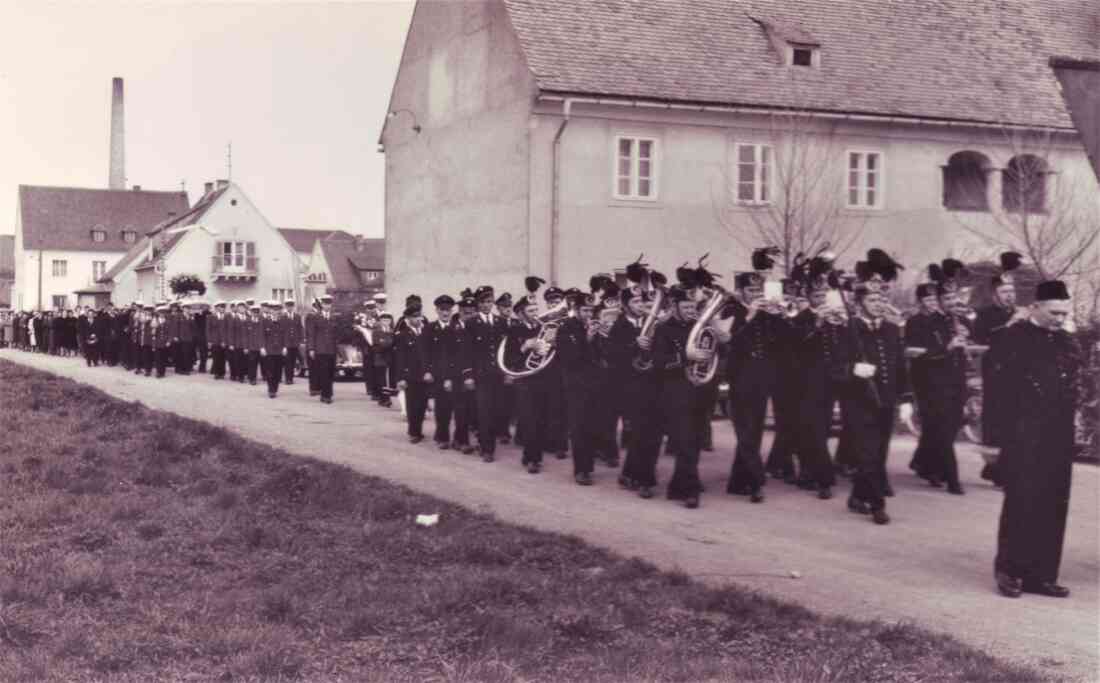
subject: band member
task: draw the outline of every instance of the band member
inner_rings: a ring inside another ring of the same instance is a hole
[[[962,424],[966,395],[967,346],[969,339],[968,321],[953,312],[957,304],[958,280],[966,276],[962,262],[947,258],[942,264],[932,264],[928,272],[935,285],[939,312],[928,316],[926,323],[907,327],[905,344],[909,355],[920,354],[914,357],[915,373],[925,395],[920,404],[923,441],[913,464],[920,475],[934,484],[945,482],[950,493],[960,495],[964,493],[960,483],[954,441]]]
[[[777,366],[774,393],[771,400],[774,420],[774,436],[765,466],[766,471],[774,478],[781,479],[789,484],[797,484],[798,480],[795,465],[795,457],[798,445],[799,409],[804,370],[796,347],[797,341],[792,333],[781,336],[779,345],[776,349]],[[783,307],[778,312],[789,319],[793,318],[788,302],[792,308],[799,293],[797,284],[791,278],[784,278],[781,282],[784,299]]]
[[[546,375],[543,379],[548,388],[546,413],[545,417],[546,425],[544,437],[544,448],[546,452],[553,453],[557,459],[565,460],[568,456],[568,432],[566,415],[564,378],[561,363],[552,363],[542,374]],[[543,296],[547,311],[563,305],[564,293],[559,287],[551,286],[544,290]],[[534,277],[532,283],[540,286],[546,283],[540,278]]]
[[[399,390],[405,392],[405,400],[409,441],[415,445],[423,440],[423,423],[426,412],[429,391],[434,379],[424,359],[425,345],[423,339],[423,319],[421,307],[415,303],[404,310],[402,328],[396,333],[394,346],[396,385]]]
[[[622,411],[621,380],[624,361],[617,352],[625,356],[626,349],[614,347],[609,340],[611,326],[621,317],[620,290],[607,275],[597,275],[590,278],[589,285],[597,304],[594,312],[597,334],[592,345],[594,369],[591,390],[592,396],[587,418],[592,424],[592,445],[596,457],[608,467],[617,468],[620,462],[617,433],[618,421]]]
[[[885,307],[884,296],[863,281],[853,289],[857,314],[850,322],[851,346],[848,352],[853,359],[852,376],[846,389],[845,416],[851,430],[852,446],[858,462],[848,506],[853,512],[870,513],[875,524],[888,524],[890,519],[886,512],[885,494],[889,485],[886,473],[887,456],[899,402],[907,414],[912,408],[908,376],[901,333],[896,325],[884,319]]]
[[[276,398],[283,371],[283,364],[288,347],[287,328],[283,321],[283,317],[278,301],[271,301],[267,303],[268,310],[262,321],[262,334],[263,344],[260,349],[260,355],[266,368],[265,377],[267,383],[269,398]]]
[[[525,377],[516,378],[511,385],[516,403],[518,421],[517,432],[522,434],[523,457],[521,462],[532,475],[541,471],[544,446],[549,387],[542,376],[546,369]],[[545,359],[550,355],[555,331],[543,336],[543,326],[538,319],[538,306],[532,295],[521,299],[514,304],[516,319],[507,331],[507,350],[506,365],[519,371],[526,371],[528,359]]]
[[[631,428],[626,443],[626,454],[619,484],[630,490],[637,489],[641,498],[652,498],[657,485],[656,468],[661,437],[660,424],[660,374],[653,361],[652,345],[660,310],[651,310],[656,304],[644,286],[623,290],[624,314],[612,329],[612,337],[626,348],[626,353],[632,360],[623,370],[624,432],[629,424]],[[653,274],[648,271],[634,274],[631,280],[648,287]]]
[[[974,325],[974,342],[989,347],[981,360],[982,383],[982,443],[989,448],[996,449],[1002,446],[1002,436],[1009,426],[1003,421],[1001,408],[1006,394],[1003,387],[1005,379],[1002,355],[1002,344],[1003,332],[1010,326],[1028,319],[1030,312],[1025,308],[1016,309],[1017,294],[1012,273],[1021,265],[1021,254],[1014,252],[1005,252],[1000,255],[1001,273],[992,277],[993,300],[990,305],[979,310]],[[1001,484],[996,463],[987,463],[981,473],[982,478],[992,481],[996,486]]]
[[[674,310],[673,316],[657,327],[653,343],[653,361],[661,376],[661,405],[669,433],[677,448],[675,468],[667,489],[668,500],[679,500],[689,509],[697,508],[702,490],[698,469],[700,438],[703,431],[703,422],[710,418],[705,412],[705,393],[686,378],[685,369],[689,362],[706,362],[716,350],[700,351],[689,349],[686,342],[697,317],[697,305],[682,286],[675,286],[669,289],[669,298]]]
[[[224,379],[226,368],[226,357],[227,347],[226,342],[228,335],[228,320],[225,314],[226,306],[226,301],[216,301],[214,308],[214,313],[207,316],[205,336],[212,360],[211,372],[213,377],[218,380]]]
[[[466,376],[466,370],[472,367],[472,360],[468,356],[471,346],[468,340],[470,333],[470,324],[478,317],[477,304],[470,291],[466,289],[459,302],[459,313],[452,318],[454,340],[450,341],[455,354],[448,359],[449,372],[453,375],[454,403],[454,448],[459,449],[464,454],[472,454],[476,450],[470,441],[470,432],[476,429],[477,403],[476,398],[476,388],[474,380]]]
[[[263,321],[261,317],[261,306],[254,304],[250,306],[250,314],[244,325],[246,364],[246,374],[250,385],[256,385],[261,358],[260,352],[264,345]]]
[[[193,351],[189,361],[193,366],[197,362],[198,373],[207,374],[208,342],[206,334],[207,327],[206,322],[211,315],[206,303],[194,303],[192,316],[193,324]]]
[[[1056,280],[1039,283],[1028,321],[1012,325],[1004,331],[1000,358],[1004,371],[1001,447],[998,472],[1006,491],[999,525],[995,577],[1001,594],[1017,598],[1023,591],[1054,597],[1067,597],[1070,589],[1057,584],[1069,505],[1075,438],[1077,386],[1083,360],[1078,344],[1065,329],[1070,313],[1070,298],[1065,283]]]
[[[97,318],[93,311],[89,310],[86,316],[82,319],[80,329],[80,339],[87,367],[99,366],[99,345],[100,338],[97,331],[100,326],[97,323]]]
[[[593,318],[595,300],[593,296],[577,291],[570,295],[569,302],[573,315],[563,322],[557,333],[556,340],[566,394],[567,425],[574,468],[574,477],[577,484],[585,486],[591,485],[595,457],[590,424],[588,418],[593,396],[594,356],[590,348],[597,333],[596,327],[598,323]]]
[[[935,282],[926,282],[918,285],[916,289],[916,297],[918,304],[918,311],[908,319],[904,331],[907,357],[910,361],[910,378],[919,412],[922,416],[933,409],[925,407],[930,398],[927,380],[928,359],[922,358],[929,350],[921,345],[934,341],[933,331],[943,320],[939,305]],[[922,429],[909,467],[933,486],[941,486],[942,482],[938,475],[932,474],[930,440],[932,432]]]
[[[172,326],[169,319],[169,307],[163,305],[156,308],[156,315],[151,326],[153,339],[156,374],[156,378],[164,378],[172,346]]]
[[[372,366],[370,370],[374,375],[374,383],[379,393],[376,399],[381,407],[391,407],[391,395],[396,394],[396,379],[395,375],[393,319],[389,313],[383,312],[378,318],[377,323],[371,332],[370,341],[371,350],[370,354]]]
[[[300,346],[302,345],[304,336],[302,322],[295,309],[295,302],[292,298],[283,303],[284,310],[281,315],[280,322],[284,329],[287,350],[284,360],[284,382],[288,385],[294,384],[295,371],[300,359]]]
[[[497,407],[496,426],[495,431],[499,444],[510,444],[512,440],[511,428],[513,420],[516,416],[516,392],[511,378],[504,376],[499,402]],[[505,323],[505,328],[509,329],[518,322],[514,311],[512,295],[508,292],[504,292],[495,299],[495,312]],[[522,437],[517,423],[516,441],[517,445],[521,445]]]
[[[335,355],[336,351],[335,326],[332,310],[332,297],[326,294],[320,297],[321,311],[312,313],[306,318],[306,343],[310,364],[311,377],[315,372],[321,402],[331,404],[333,400],[333,384],[335,369]]]
[[[506,322],[492,311],[495,305],[492,287],[481,287],[478,291],[478,315],[470,321],[467,341],[470,366],[464,374],[464,380],[476,388],[478,438],[482,459],[486,462],[494,462],[498,431],[500,424],[499,416],[504,412],[501,406],[504,397],[503,386],[503,375],[498,366],[496,355],[501,340],[507,333]]]
[[[739,300],[733,304],[733,322],[727,373],[730,389],[730,404],[737,441],[735,456],[727,489],[728,493],[749,496],[752,503],[763,503],[764,468],[761,456],[761,448],[768,401],[774,392],[777,380],[778,365],[781,360],[780,351],[789,338],[791,327],[782,310],[780,302],[763,299],[763,278],[760,273],[769,271],[774,264],[774,250],[767,248],[753,252],[753,267],[757,272],[741,273],[736,276],[735,283]]]
[[[434,398],[434,408],[435,422],[434,441],[439,449],[444,450],[451,448],[451,424],[454,414],[456,390],[460,390],[460,378],[457,374],[459,357],[455,342],[457,338],[455,327],[456,322],[452,320],[455,303],[454,299],[447,294],[437,296],[433,303],[436,309],[437,319],[426,326],[423,341],[423,354],[425,365],[425,371],[431,378],[430,390]]]
[[[174,331],[174,347],[176,370],[177,374],[189,375],[193,369],[194,343],[194,325],[192,313],[190,306],[184,308],[177,304]]]

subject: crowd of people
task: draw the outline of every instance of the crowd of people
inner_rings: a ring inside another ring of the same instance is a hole
[[[619,469],[618,485],[648,500],[656,495],[659,452],[676,457],[665,495],[692,510],[700,505],[699,451],[712,449],[711,424],[722,380],[727,382],[736,445],[726,491],[760,504],[769,478],[805,488],[828,501],[841,474],[853,479],[846,507],[880,525],[890,523],[885,501],[895,494],[885,468],[897,416],[919,406],[922,430],[910,467],[930,485],[963,495],[954,446],[967,396],[966,370],[972,355],[983,355],[983,440],[998,456],[981,474],[1006,489],[995,574],[1000,592],[1016,598],[1023,590],[1064,597],[1069,591],[1056,584],[1068,503],[1075,403],[1082,356],[1066,330],[1069,294],[1061,281],[1042,282],[1030,307],[1017,307],[1012,272],[1020,263],[1019,254],[1003,253],[990,306],[966,316],[959,295],[969,273],[952,258],[931,266],[916,292],[916,312],[904,319],[885,296],[902,267],[881,249],[872,249],[851,275],[836,269],[829,253],[797,257],[789,278],[773,280],[774,248],[754,251],[751,270],[736,274],[733,291],[726,291],[703,263],[677,268],[674,283],[639,260],[626,266],[628,285],[621,288],[606,276],[592,276],[587,289],[560,289],[532,276],[525,279],[526,295],[515,298],[485,286],[433,298],[434,320],[427,322],[421,297],[411,294],[397,322],[376,300],[352,318],[337,314],[328,295],[301,313],[294,302],[217,301],[210,310],[197,300],[85,312],[81,315],[18,314],[13,325],[15,347],[57,355],[81,351],[88,364],[120,365],[144,376],[209,372],[214,379],[265,384],[270,398],[308,368],[309,394],[331,404],[339,344],[352,340],[362,348],[367,393],[384,406],[395,393],[403,397],[409,441],[422,443],[429,399],[434,405],[433,444],[494,462],[498,445],[514,442],[522,449],[521,463],[531,475],[541,472],[544,457],[571,458],[576,484],[591,486],[596,462]],[[765,459],[762,450],[769,403],[773,412],[775,436]],[[843,419],[835,455],[829,445],[837,406]]]

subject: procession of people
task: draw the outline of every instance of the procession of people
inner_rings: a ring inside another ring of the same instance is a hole
[[[639,259],[625,267],[626,285],[596,274],[585,288],[562,289],[532,275],[524,280],[525,295],[514,298],[489,286],[435,295],[430,323],[420,296],[410,295],[395,324],[380,294],[350,320],[334,311],[331,296],[318,297],[305,312],[293,301],[179,301],[82,312],[15,314],[11,345],[25,350],[84,357],[88,365],[120,366],[144,377],[206,373],[216,380],[263,385],[270,399],[307,373],[309,395],[333,403],[337,353],[349,330],[362,351],[366,393],[384,407],[401,397],[410,443],[422,443],[431,404],[433,445],[495,462],[498,446],[514,442],[522,451],[520,463],[532,476],[542,472],[544,458],[571,459],[576,485],[592,486],[597,462],[618,470],[618,486],[646,500],[657,496],[659,453],[676,458],[664,495],[690,509],[699,508],[704,487],[699,475],[700,451],[713,450],[711,427],[721,381],[729,384],[728,412],[737,438],[726,492],[762,504],[768,480],[784,481],[830,500],[840,475],[852,477],[847,508],[881,526],[890,523],[886,501],[895,495],[886,467],[896,421],[919,407],[922,429],[910,467],[931,486],[964,495],[953,441],[962,425],[969,358],[983,354],[982,376],[986,386],[982,428],[985,445],[1000,455],[981,473],[1006,491],[994,574],[1001,593],[1014,598],[1027,591],[1062,597],[1069,591],[1056,583],[1068,508],[1076,387],[1083,357],[1066,329],[1069,295],[1062,281],[1042,282],[1030,307],[1017,307],[1012,272],[1020,265],[1020,254],[1006,253],[992,282],[993,302],[974,316],[964,315],[959,294],[970,274],[953,258],[930,266],[916,292],[917,311],[906,319],[889,303],[888,292],[903,267],[881,249],[870,249],[851,274],[837,269],[831,252],[796,256],[788,278],[773,277],[777,248],[761,248],[727,291],[704,261],[676,268],[674,282]],[[776,433],[765,460],[762,443],[770,404]],[[829,451],[835,406],[843,419],[835,455]]]

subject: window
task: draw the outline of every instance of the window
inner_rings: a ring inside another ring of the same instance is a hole
[[[818,51],[816,46],[799,44],[790,44],[790,64],[794,66],[811,67],[818,67],[817,61]]]
[[[376,281],[381,277],[381,271],[369,270],[364,272],[364,279],[369,282]]]
[[[106,261],[92,261],[93,281],[97,281],[101,279],[104,275],[106,270]]]
[[[63,277],[67,276],[67,260],[52,260],[52,275],[55,277]]]
[[[93,242],[101,243],[106,241],[106,231],[99,229],[95,229],[91,231]]]
[[[943,206],[950,210],[989,211],[987,187],[987,170],[989,166],[989,159],[978,152],[964,151],[953,154],[943,168]]]
[[[1046,184],[1049,171],[1046,164],[1041,158],[1031,155],[1020,155],[1010,159],[1002,174],[1002,199],[1004,210],[1011,212],[1045,212]]]
[[[735,149],[737,160],[736,194],[738,203],[747,204],[766,204],[771,202],[770,186],[772,159],[772,149],[770,145],[754,144],[738,144]]]
[[[52,295],[52,308],[56,310],[65,309],[68,307],[67,296],[65,295]]]
[[[657,195],[656,167],[657,161],[657,141],[653,139],[616,136],[616,145],[614,197],[621,199],[655,200]]]
[[[254,257],[255,251],[255,242],[232,241],[232,242],[220,242],[223,269],[243,269],[249,264],[247,259]]]
[[[880,208],[882,204],[882,155],[878,152],[850,151],[848,155],[847,207],[852,208]]]
[[[293,297],[293,292],[289,289],[284,289],[276,288],[272,290],[272,299],[281,303]]]
[[[136,231],[128,230],[124,230],[122,233],[122,237],[125,243],[136,243],[137,235]]]

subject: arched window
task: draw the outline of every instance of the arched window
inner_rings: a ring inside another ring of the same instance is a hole
[[[1044,212],[1046,203],[1046,185],[1049,172],[1046,162],[1039,157],[1024,154],[1011,158],[1002,173],[1002,198],[1004,210],[1012,212]]]
[[[963,151],[953,154],[949,159],[947,165],[943,167],[943,206],[949,210],[982,211],[989,211],[988,189],[987,185],[988,179],[987,172],[990,166],[988,158],[984,155],[973,151]]]

